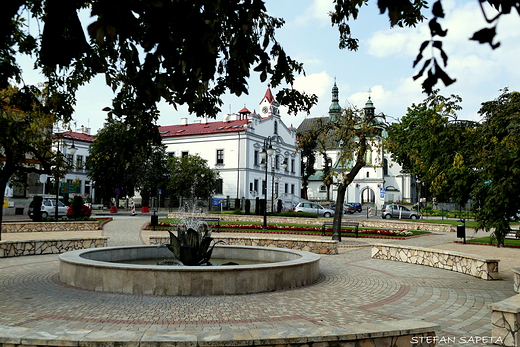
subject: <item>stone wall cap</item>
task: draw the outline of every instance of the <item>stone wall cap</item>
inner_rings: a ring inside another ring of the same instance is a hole
[[[160,346],[163,341],[168,346],[228,346],[232,345],[251,346],[262,344],[288,344],[348,340],[401,335],[409,335],[432,332],[439,329],[438,325],[422,321],[412,320],[397,320],[393,321],[360,324],[353,324],[335,327],[329,326],[295,329],[280,328],[236,330],[230,331],[191,331],[149,330],[144,332],[126,331],[94,331],[86,329],[68,330],[50,328],[43,332],[30,328],[0,325],[0,343],[27,345],[34,344],[42,344],[60,346],[73,346],[82,345],[101,346],[111,344],[116,341],[123,347],[144,346],[149,345]]]
[[[488,304],[488,308],[494,311],[497,311],[513,313],[520,313],[520,294],[518,294],[496,303]]]
[[[462,257],[481,261],[486,262],[494,262],[499,263],[500,261],[499,259],[487,258],[483,258],[476,255],[453,251],[440,250],[438,249],[421,247],[407,246],[387,244],[372,244],[372,247],[385,247],[403,249],[418,250],[427,252],[444,254],[449,255],[458,256]]]

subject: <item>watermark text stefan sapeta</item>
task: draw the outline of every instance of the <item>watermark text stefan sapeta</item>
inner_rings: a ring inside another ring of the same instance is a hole
[[[480,336],[461,336],[457,337],[453,336],[420,336],[411,338],[411,343],[415,344],[420,343],[436,344],[440,345],[445,344],[482,344],[502,344],[503,342],[502,337]]]

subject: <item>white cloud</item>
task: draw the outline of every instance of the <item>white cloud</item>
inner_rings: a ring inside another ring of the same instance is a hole
[[[296,78],[294,84],[294,88],[299,91],[317,95],[320,99],[326,94],[328,93],[333,83],[333,78],[324,71],[324,72],[313,74],[306,76],[300,76]]]
[[[306,9],[304,13],[296,18],[296,24],[303,25],[309,25],[309,24],[322,26],[326,25],[330,25],[330,18],[328,13],[332,11],[334,7],[332,2],[329,0],[314,0],[311,5]]]

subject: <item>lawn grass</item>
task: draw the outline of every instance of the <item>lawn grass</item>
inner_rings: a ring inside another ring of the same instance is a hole
[[[489,236],[485,237],[482,237],[469,240],[466,240],[467,243],[481,243],[493,245],[497,245],[496,239]],[[504,241],[504,245],[509,246],[516,246],[520,247],[520,239],[505,239]]]
[[[456,226],[461,224],[462,223],[458,220],[452,219],[450,220],[446,219],[442,220],[438,219],[421,219],[420,222],[425,223],[439,224]],[[470,220],[466,220],[464,225],[468,228],[476,228],[478,224],[474,221]]]

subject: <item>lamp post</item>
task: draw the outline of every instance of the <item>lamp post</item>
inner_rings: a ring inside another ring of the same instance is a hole
[[[279,167],[276,165],[277,166],[272,166],[272,172],[271,170],[272,180],[272,187],[271,206],[271,211],[274,211],[274,196],[275,198],[274,192],[274,188],[275,184],[274,183],[275,173],[275,169],[279,171]],[[284,158],[284,159],[281,165],[282,171],[283,173],[287,167],[287,158]],[[277,176],[279,183],[279,178],[282,176]],[[279,162],[277,160],[276,164]]]
[[[264,212],[263,219],[263,229],[267,231],[267,184],[268,162],[268,158],[272,156],[275,150],[273,149],[272,144],[271,138],[269,135],[264,141],[262,152],[260,154],[263,162],[259,165],[263,168],[265,167],[265,187],[263,187],[265,197],[264,199],[263,214]]]
[[[55,219],[58,220],[59,215],[58,211],[59,203],[60,181],[60,162],[58,158],[59,156],[63,158],[63,153],[60,152],[60,142],[59,138],[57,142],[56,163],[56,191],[55,212]],[[68,151],[72,156],[72,158],[75,154],[77,150],[74,144],[74,140],[72,139],[73,142],[71,147]]]

